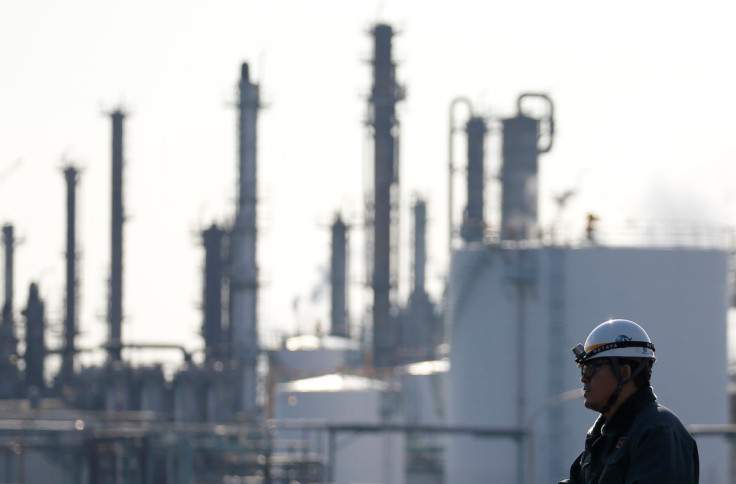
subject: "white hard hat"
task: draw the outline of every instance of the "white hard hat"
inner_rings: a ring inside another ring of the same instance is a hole
[[[614,319],[604,322],[593,329],[586,340],[584,345],[579,345],[572,350],[576,356],[576,362],[581,363],[593,359],[610,357],[625,358],[646,358],[655,360],[654,347],[649,337],[643,328],[634,322],[621,319]]]

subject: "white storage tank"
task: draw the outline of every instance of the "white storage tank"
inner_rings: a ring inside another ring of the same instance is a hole
[[[448,425],[495,426],[523,426],[532,430],[532,447],[509,440],[455,436],[448,439],[445,474],[447,483],[516,482],[554,482],[566,476],[570,464],[583,448],[585,434],[598,414],[585,409],[575,390],[583,386],[570,349],[585,338],[596,325],[612,317],[634,320],[645,328],[657,349],[652,385],[661,403],[675,412],[685,425],[728,423],[726,330],[728,253],[724,250],[615,248],[592,246],[577,248],[538,247],[524,249],[482,245],[457,251],[452,256],[450,288],[451,363],[448,388]],[[728,458],[725,438],[699,438],[702,483],[726,481]]]
[[[278,429],[277,442],[280,447],[292,445],[295,451],[321,454],[328,469],[327,481],[338,484],[369,483],[405,483],[405,439],[403,433],[391,432],[360,432],[342,431],[334,435],[334,447],[330,446],[329,432],[317,429],[309,430],[315,426],[335,424],[354,425],[378,425],[382,423],[397,423],[399,408],[398,394],[388,383],[355,375],[331,374],[279,384],[276,388],[275,405],[275,417],[282,422],[304,423],[303,429]]]
[[[287,338],[280,349],[272,353],[273,367],[277,380],[281,382],[301,379],[340,372],[362,363],[362,352],[359,342],[347,338],[327,335],[300,335]]]

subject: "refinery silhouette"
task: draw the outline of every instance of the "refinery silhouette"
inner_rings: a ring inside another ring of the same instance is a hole
[[[247,62],[240,66],[237,103],[238,157],[237,195],[230,222],[209,221],[199,235],[202,249],[201,348],[195,350],[164,342],[131,342],[124,332],[125,226],[124,186],[126,110],[119,108],[107,112],[111,127],[110,263],[105,323],[104,363],[82,365],[78,318],[79,292],[76,189],[82,172],[71,163],[62,169],[66,186],[66,274],[62,345],[48,344],[48,321],[36,282],[30,284],[23,308],[14,307],[14,252],[17,242],[12,223],[3,226],[4,295],[0,337],[0,482],[236,484],[356,483],[435,484],[462,482],[533,482],[542,475],[548,481],[561,478],[579,443],[566,435],[582,436],[587,420],[569,405],[580,395],[566,348],[589,326],[616,310],[644,319],[673,355],[685,344],[706,345],[725,340],[730,242],[708,235],[688,244],[674,239],[638,247],[607,245],[597,232],[596,217],[590,214],[585,234],[577,243],[561,242],[538,226],[538,164],[555,144],[555,110],[552,96],[544,92],[518,92],[515,115],[500,119],[478,111],[466,97],[457,97],[450,106],[450,149],[447,169],[450,263],[442,300],[434,300],[426,288],[428,201],[418,196],[411,202],[411,278],[406,300],[400,299],[399,254],[402,245],[400,207],[399,106],[406,94],[392,48],[396,33],[390,24],[372,25],[371,83],[366,129],[371,141],[371,167],[362,225],[356,225],[337,210],[330,226],[329,325],[322,332],[285,337],[275,345],[264,345],[259,318],[262,277],[259,271],[258,117],[264,103]],[[720,368],[717,378],[699,382],[698,391],[714,396],[712,403],[681,407],[693,434],[732,435],[725,346],[703,356],[702,367]],[[350,233],[363,230],[369,305],[356,309],[349,299]],[[183,362],[169,375],[161,364],[137,364],[126,357],[131,351],[180,350]],[[726,439],[704,442],[712,460],[704,459],[714,482],[724,482],[729,471]],[[501,187],[498,227],[489,223],[487,180],[496,176]],[[486,141],[497,135],[502,148],[499,173],[489,174]],[[700,308],[701,328],[672,321],[671,314],[691,314]],[[667,394],[678,386],[675,378],[666,372],[654,383]],[[667,270],[678,266],[691,275],[678,282]],[[465,146],[465,159],[454,159],[453,140]],[[365,315],[359,327],[351,324],[351,311]],[[464,209],[458,221],[452,210],[461,197]],[[693,363],[669,360],[675,371]],[[463,190],[456,194],[455,178],[463,175]],[[46,364],[52,356],[60,361],[58,368]],[[457,113],[461,106],[468,115],[462,122]]]

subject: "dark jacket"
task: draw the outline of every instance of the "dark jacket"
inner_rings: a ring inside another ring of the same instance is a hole
[[[608,423],[601,415],[587,434],[584,450],[571,466],[570,478],[559,482],[573,484],[611,484],[615,483],[640,484],[697,484],[699,477],[699,457],[696,443],[677,417],[668,409],[658,404],[651,387],[636,390],[616,411]]]

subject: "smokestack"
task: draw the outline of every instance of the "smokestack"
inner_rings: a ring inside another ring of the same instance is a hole
[[[251,421],[257,420],[260,413],[257,406],[256,360],[258,355],[257,318],[258,275],[256,258],[257,228],[256,140],[257,115],[260,107],[259,86],[250,82],[248,64],[244,62],[241,69],[241,78],[239,86],[239,169],[238,206],[234,225],[231,236],[231,256],[232,271],[230,279],[231,303],[230,332],[233,358],[238,369],[237,374],[241,376],[236,385],[236,410],[243,413]]]
[[[475,242],[482,241],[485,227],[484,214],[484,187],[485,183],[484,166],[484,140],[487,130],[484,118],[474,116],[469,119],[466,125],[468,158],[467,181],[467,192],[468,202],[464,214],[461,230],[461,236],[465,242]]]
[[[46,354],[44,305],[39,296],[37,283],[30,283],[29,294],[26,309],[22,312],[26,320],[26,347],[24,359],[25,363],[25,382],[26,394],[31,397],[36,396],[41,396],[45,394],[44,363]]]
[[[207,361],[215,361],[220,360],[226,356],[224,347],[222,310],[223,304],[222,292],[223,284],[223,242],[224,232],[214,224],[208,229],[202,232],[205,251],[205,259],[203,293],[203,307],[204,319],[202,331],[205,342],[205,356]]]
[[[122,344],[121,333],[123,315],[122,304],[123,276],[122,271],[123,267],[123,224],[124,220],[123,199],[123,123],[125,115],[121,110],[117,110],[110,114],[112,121],[112,212],[111,235],[111,262],[109,308],[108,318],[109,326],[108,351],[108,358],[110,362],[121,361],[121,348]]]
[[[60,382],[62,386],[69,383],[74,373],[74,360],[76,352],[75,345],[75,338],[77,333],[76,312],[77,301],[76,256],[76,187],[78,172],[74,167],[68,166],[64,171],[67,188],[67,226],[66,249],[66,301],[64,327],[64,346],[62,354],[62,363],[60,371]]]
[[[347,228],[338,213],[331,228],[332,240],[331,249],[331,329],[330,333],[334,336],[349,337],[349,332],[347,312],[347,288],[346,284],[347,276]]]
[[[398,125],[395,109],[397,102],[403,99],[403,93],[395,78],[395,65],[392,59],[392,45],[393,29],[387,25],[376,25],[372,31],[374,37],[373,84],[369,108],[369,117],[374,139],[374,182],[373,213],[369,217],[373,222],[373,262],[371,282],[373,291],[373,365],[378,368],[384,368],[391,365],[398,335],[397,329],[392,322],[392,317],[396,312],[397,304],[398,210],[399,176],[397,131]]]

